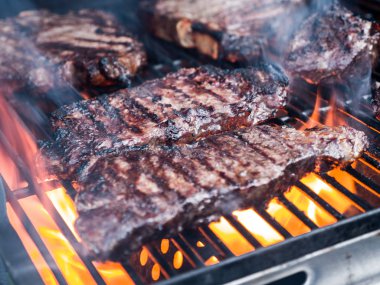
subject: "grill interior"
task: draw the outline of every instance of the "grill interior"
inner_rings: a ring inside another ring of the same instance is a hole
[[[28,278],[30,284],[146,284],[157,282],[164,284],[219,284],[298,258],[304,255],[379,228],[380,212],[380,122],[372,115],[368,95],[355,102],[346,99],[344,108],[338,107],[335,114],[349,125],[365,132],[371,141],[370,147],[359,160],[343,169],[333,170],[326,174],[316,173],[310,174],[297,183],[286,193],[271,201],[268,208],[263,207],[234,212],[211,224],[197,229],[188,229],[173,237],[168,237],[146,245],[139,251],[119,263],[99,263],[88,260],[82,253],[80,239],[73,230],[72,226],[75,215],[73,204],[74,188],[70,181],[49,180],[36,182],[36,178],[31,176],[26,163],[14,149],[4,134],[0,131],[0,144],[10,157],[26,184],[12,190],[5,179],[0,179],[0,192],[5,192],[7,211],[0,212],[0,217],[9,216],[10,225],[5,219],[0,225],[0,231],[7,241],[0,248],[11,279],[20,284]],[[288,106],[272,123],[300,128],[310,123],[318,93],[320,102],[318,122],[326,122],[331,114],[331,94],[299,81]],[[151,63],[135,80],[135,85],[146,80],[163,76],[182,67],[198,66],[209,61],[145,35],[143,35]],[[38,139],[50,139],[46,110],[38,102],[27,100],[10,102],[20,117],[25,128]],[[83,99],[74,89],[64,102],[54,102],[58,105]],[[128,26],[139,27],[129,15],[121,15]],[[380,73],[374,72],[374,78],[380,78]],[[25,112],[28,107],[34,112]],[[22,98],[28,94],[17,94]]]

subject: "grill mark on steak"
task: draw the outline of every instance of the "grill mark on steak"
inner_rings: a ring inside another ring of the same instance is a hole
[[[149,118],[152,122],[157,123],[161,122],[160,121],[157,116],[157,115],[151,112],[145,107],[139,103],[133,98],[129,98],[130,102],[131,102],[132,106],[136,107],[145,117]]]
[[[134,88],[122,90],[113,94],[63,107],[52,114],[52,123],[55,140],[52,145],[46,147],[47,151],[46,155],[54,158],[48,163],[49,170],[64,179],[75,180],[80,172],[80,165],[92,164],[101,156],[111,154],[117,154],[137,147],[156,144],[179,143],[185,143],[212,134],[257,124],[266,120],[274,115],[278,109],[286,104],[287,90],[287,79],[282,71],[269,65],[264,66],[232,70],[223,70],[209,66],[196,68],[182,69],[163,78],[145,82],[140,86]],[[218,100],[214,93],[223,96],[224,100]],[[61,163],[57,158],[62,156]],[[175,89],[181,90],[178,94]]]
[[[79,216],[75,226],[87,250],[88,255],[97,259],[117,259],[138,249],[145,243],[159,237],[176,234],[186,227],[194,227],[215,219],[219,215],[256,204],[261,206],[274,196],[284,192],[298,179],[315,168],[324,164],[331,167],[334,163],[347,164],[356,159],[367,146],[368,142],[364,134],[349,127],[319,128],[304,131],[267,125],[263,125],[237,132],[227,133],[205,138],[193,144],[173,147],[159,146],[143,151],[126,152],[120,155],[101,158],[85,170],[78,181],[79,189],[75,201]],[[257,153],[257,148],[266,153],[271,159],[266,158]],[[226,173],[226,179],[220,178],[220,173]],[[268,140],[268,133],[277,140]],[[283,144],[288,140],[292,141],[292,145]],[[236,138],[236,134],[244,139]]]
[[[248,145],[249,145],[249,147],[253,149],[255,152],[256,153],[264,158],[269,160],[273,163],[275,163],[275,160],[269,156],[266,152],[259,147],[257,147],[249,142],[249,141],[244,138],[239,134],[236,134],[236,137],[240,140]]]
[[[174,161],[172,157],[173,156],[167,156],[165,157],[161,157],[160,160],[161,158],[162,165],[168,165],[177,173],[179,172],[186,181],[190,183],[196,187],[199,187],[200,184],[198,179],[193,175],[191,175],[191,171],[188,170],[190,169],[194,169],[194,166],[192,165],[186,169],[189,171],[185,171],[183,168],[184,165],[182,163],[181,165],[175,162]],[[180,150],[176,150],[179,152],[180,152]],[[187,166],[189,166],[188,163]]]
[[[196,157],[195,155],[195,160],[201,163],[201,165],[205,166],[207,170],[207,171],[216,173],[217,175],[225,181],[231,184],[235,183],[226,175],[226,174],[215,169],[209,161],[203,156],[202,157],[198,155]],[[202,185],[202,187],[206,188],[208,187],[206,187]],[[222,157],[221,153],[219,157]],[[199,182],[198,185],[201,185]]]

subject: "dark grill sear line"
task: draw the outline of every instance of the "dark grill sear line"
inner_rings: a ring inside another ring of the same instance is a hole
[[[49,160],[48,167],[62,178],[74,180],[85,165],[94,163],[99,157],[111,154],[118,154],[128,149],[155,144],[168,144],[189,142],[208,135],[255,125],[274,116],[279,108],[286,104],[288,79],[281,71],[270,65],[229,71],[210,66],[182,69],[163,78],[146,82],[134,88],[122,90],[111,95],[76,103],[57,110],[52,116],[52,124],[55,135],[55,141],[44,149]]]
[[[75,200],[79,215],[75,225],[90,256],[97,259],[117,259],[138,249],[145,243],[157,238],[178,233],[184,228],[193,227],[214,220],[222,214],[253,205],[263,206],[271,198],[282,193],[305,174],[315,169],[326,170],[337,164],[345,165],[358,157],[368,144],[364,134],[349,127],[319,128],[304,131],[267,125],[251,127],[243,131],[233,132],[211,136],[189,145],[175,146],[156,146],[146,150],[129,151],[118,156],[100,158],[84,170],[78,181],[79,191]]]

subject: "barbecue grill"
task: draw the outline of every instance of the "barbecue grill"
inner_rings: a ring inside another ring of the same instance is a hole
[[[22,182],[12,186],[5,172],[0,179],[0,284],[167,284],[218,284],[231,282],[231,284],[365,284],[378,284],[380,280],[380,265],[376,260],[380,253],[380,122],[372,115],[369,103],[370,95],[363,96],[358,100],[346,99],[343,105],[332,104],[335,93],[345,91],[319,89],[304,82],[299,82],[294,90],[287,108],[270,122],[300,128],[321,123],[332,124],[333,117],[366,133],[370,141],[370,147],[359,160],[342,169],[336,169],[326,173],[312,173],[300,180],[286,193],[272,200],[267,207],[258,207],[234,212],[207,226],[185,230],[179,234],[147,244],[139,251],[117,263],[112,262],[100,263],[89,260],[83,253],[80,239],[72,228],[76,215],[73,199],[76,185],[69,181],[59,181],[55,179],[42,180],[32,175],[25,160],[4,133],[0,130],[0,145],[7,155],[10,168],[14,167]],[[182,67],[198,66],[210,61],[142,33],[133,9],[126,13],[125,7],[136,7],[125,1],[116,1],[110,4],[126,25],[131,27],[140,34],[147,48],[151,63],[137,78],[133,84],[137,85],[146,80],[163,76]],[[17,122],[26,135],[45,140],[50,136],[47,126],[48,117],[35,101],[11,101],[16,116],[22,119]],[[46,7],[59,11],[73,8],[65,2],[42,4]],[[71,88],[69,100],[73,101],[82,100],[84,95]],[[373,78],[380,80],[380,73],[373,71]],[[101,7],[95,0],[90,5]],[[225,63],[211,62],[225,67]],[[88,6],[88,1],[83,1],[81,5]]]

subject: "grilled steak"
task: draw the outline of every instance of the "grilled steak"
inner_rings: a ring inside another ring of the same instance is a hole
[[[225,1],[213,0],[208,1],[198,0],[193,1],[187,0],[144,0],[141,4],[141,11],[148,29],[156,36],[166,40],[174,42],[186,48],[194,48],[199,52],[215,59],[225,59],[232,62],[243,61],[249,61],[261,55],[263,50],[267,51],[271,54],[278,54],[297,25],[307,14],[308,8],[305,0],[272,0],[268,1],[252,0],[229,0]]]
[[[341,5],[334,3],[321,11],[311,16],[301,25],[301,29],[297,32],[292,40],[285,58],[285,66],[287,71],[294,76],[303,78],[311,83],[318,84],[323,80],[330,78],[341,79],[346,81],[350,75],[359,76],[364,68],[364,76],[368,76],[367,71],[377,56],[379,45],[379,29],[377,25],[354,15],[353,13]]]
[[[158,147],[154,149],[128,152],[118,156],[99,159],[96,163],[85,169],[79,180],[79,191],[75,201],[79,215],[75,225],[88,251],[89,255],[98,259],[116,259],[137,249],[144,243],[165,234],[174,234],[186,227],[194,227],[200,224],[214,220],[221,214],[254,204],[262,205],[272,197],[283,192],[297,180],[316,167],[332,166],[332,162],[349,163],[359,156],[368,143],[363,133],[347,127],[326,128],[300,131],[290,128],[275,127],[264,125],[242,131],[211,136],[191,145],[176,147]]]
[[[254,125],[273,116],[279,108],[285,104],[287,93],[286,87],[288,83],[286,76],[276,67],[272,65],[263,65],[247,69],[223,70],[210,66],[204,66],[196,68],[182,69],[163,78],[145,82],[141,85],[130,89],[121,90],[112,95],[104,96],[94,100],[83,101],[61,108],[53,114],[52,125],[55,132],[55,141],[51,147],[52,151],[47,150],[50,161],[50,170],[64,178],[75,179],[76,175],[87,162],[91,163],[99,157],[135,148],[157,143],[188,142],[207,135]]]
[[[54,14],[44,10],[22,12],[16,17],[2,21],[0,40],[4,47],[0,52],[1,71],[0,78],[18,82],[18,86],[25,84],[40,85],[43,90],[60,87],[52,79],[54,73],[59,83],[67,82],[81,89],[121,85],[127,85],[129,80],[146,61],[146,57],[142,45],[127,32],[121,25],[117,23],[113,16],[104,12],[92,10],[83,10],[62,15]]]

